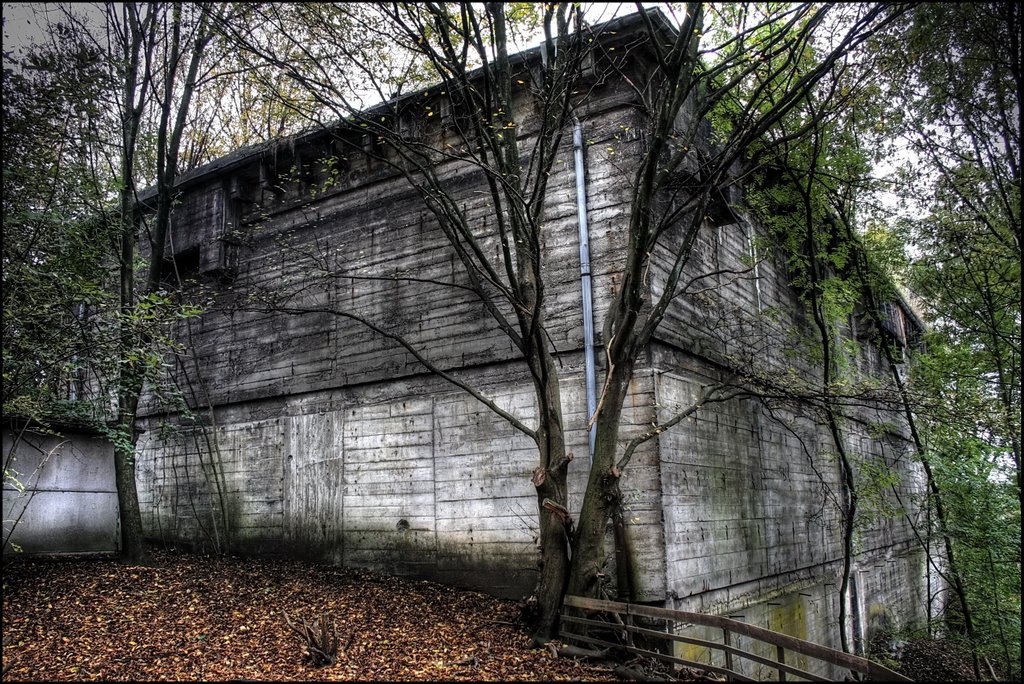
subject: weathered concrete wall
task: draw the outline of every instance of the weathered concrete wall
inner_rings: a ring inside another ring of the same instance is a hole
[[[659,436],[668,595],[682,609],[725,614],[741,612],[757,624],[839,648],[838,606],[846,489],[836,448],[822,418],[807,403],[777,398],[767,401],[748,398],[706,405],[684,424]],[[822,370],[810,361],[817,338],[802,303],[789,284],[785,268],[769,255],[752,268],[749,259],[758,227],[745,222],[705,225],[683,278],[698,285],[672,302],[652,351],[659,420],[697,402],[702,389],[723,380],[733,368],[771,378],[777,394],[822,386]],[[853,466],[859,500],[850,604],[854,638],[866,643],[885,623],[910,624],[926,618],[924,553],[915,545],[911,522],[920,525],[916,496],[924,487],[901,416],[877,409],[847,408],[842,427],[845,446]],[[864,376],[885,376],[877,350],[865,342],[850,358],[850,369]],[[663,291],[674,236],[670,235],[652,261],[652,291]]]
[[[748,585],[673,601],[674,606],[682,610],[713,613],[838,649],[839,620],[838,565],[834,564],[815,566]],[[926,585],[923,554],[914,548],[893,554],[891,558],[865,562],[863,556],[855,567],[854,578],[859,596],[872,596],[869,604],[859,606],[859,642],[866,643],[874,635],[887,630],[920,623],[923,617],[917,607],[924,605],[923,589]],[[787,651],[787,663],[834,681],[843,680],[849,672]],[[721,652],[679,643],[674,650],[682,658],[723,666],[725,660]],[[735,659],[733,664],[741,672],[758,680],[777,679],[777,672],[756,663]],[[721,643],[721,630],[678,624],[675,633]],[[776,658],[775,649],[734,634],[730,637],[733,644],[768,658]]]
[[[3,489],[3,508],[4,554],[14,553],[55,555],[117,552],[119,546],[119,518],[115,483],[112,445],[100,436],[76,430],[65,430],[58,436],[45,434],[32,428],[23,431],[3,428],[3,449],[5,466],[25,489],[19,489],[5,477]]]
[[[537,450],[530,440],[468,395],[429,375],[289,398],[281,402],[247,402],[218,410],[216,427],[185,426],[146,433],[140,441],[140,498],[148,533],[170,542],[192,542],[208,548],[223,542],[227,528],[236,549],[252,552],[284,552],[328,562],[438,579],[518,598],[533,587],[536,569],[537,500],[529,477],[537,464]],[[660,519],[655,448],[640,450],[625,492],[634,503],[633,540],[644,563],[645,594],[654,600],[664,595]],[[581,370],[568,359],[561,393],[570,427],[568,446],[578,457],[570,466],[571,505],[577,509],[588,472],[584,423],[585,394]],[[535,411],[532,391],[522,371],[507,364],[465,372],[465,378],[482,387],[503,408],[530,424]],[[650,379],[639,378],[625,415],[627,435],[640,431],[650,420]]]
[[[206,288],[216,303],[208,313],[180,325],[177,335],[187,342],[201,372],[204,396],[215,405],[309,392],[420,373],[424,369],[404,347],[351,318],[357,315],[405,338],[442,370],[502,362],[514,358],[515,351],[474,294],[467,290],[468,276],[419,194],[380,162],[371,162],[348,153],[350,174],[313,198],[308,183],[286,183],[278,194],[256,186],[250,199],[231,199],[230,185],[249,182],[240,170],[237,183],[218,180],[189,190],[176,213],[173,246],[177,253],[200,250],[188,263],[205,264],[224,244],[212,235],[230,233],[235,265],[231,283]],[[549,337],[557,349],[571,351],[582,347],[576,201],[571,138],[564,139],[545,194],[544,234],[545,312]],[[604,158],[624,124],[636,116],[612,97],[600,110],[601,98],[595,96],[585,130],[596,160],[587,169],[596,311],[601,316],[612,294],[622,258],[619,248],[627,188],[620,160]],[[455,164],[442,164],[437,171],[465,211],[484,252],[497,254],[498,244],[493,208],[480,199],[489,197],[483,177]],[[180,384],[198,383],[184,368],[176,372]],[[498,307],[514,322],[510,306],[503,303]],[[524,149],[528,149],[534,138],[522,134]]]
[[[770,414],[750,400],[735,400],[705,407],[681,430],[669,431],[660,436],[668,593],[680,609],[723,614],[735,612],[759,616],[753,623],[838,648],[838,596],[842,558],[841,471],[834,450],[819,427],[806,417],[781,408]],[[884,626],[919,623],[925,616],[927,602],[923,594],[926,581],[922,550],[914,543],[907,515],[918,525],[916,510],[902,510],[900,502],[910,503],[921,487],[920,474],[906,455],[863,435],[850,435],[847,445],[858,468],[859,504],[851,602],[855,602],[859,629],[854,634],[865,643]],[[693,402],[708,378],[664,372],[657,376],[657,395],[661,415]],[[789,626],[775,604],[795,601],[807,582],[819,587],[823,602],[813,610],[823,618],[808,624],[806,605]],[[868,474],[884,464],[886,473],[897,476],[898,501],[885,484],[871,484]]]
[[[835,633],[838,622],[838,607],[835,593],[829,585],[805,579],[789,585],[787,592],[773,592],[766,600],[739,605],[731,610],[718,606],[715,612],[735,620],[785,633],[795,637],[819,643],[820,636]],[[786,663],[830,680],[840,681],[848,673],[795,653],[787,652]],[[723,652],[681,643],[675,647],[675,653],[680,657],[699,662],[721,666],[726,666]],[[754,679],[762,681],[777,679],[777,672],[755,662],[734,658],[733,668]],[[731,634],[730,641],[733,645],[770,659],[777,658],[775,648],[736,634]],[[689,625],[676,626],[676,634],[721,643],[722,630]],[[686,610],[702,610],[699,608],[682,608]]]

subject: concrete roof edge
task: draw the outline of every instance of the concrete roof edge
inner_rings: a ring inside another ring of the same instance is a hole
[[[182,189],[197,184],[206,179],[241,167],[267,152],[283,146],[292,146],[328,133],[345,125],[342,120],[316,125],[291,135],[240,148],[198,167],[179,174],[174,181],[175,188]],[[601,33],[643,29],[640,11],[618,17],[589,28],[592,32]],[[439,84],[433,84],[378,104],[366,110],[366,114],[392,109],[405,102],[427,93],[432,88],[436,88]],[[654,7],[645,10],[656,30],[666,31],[671,34],[675,30],[660,8]],[[511,55],[512,66],[516,66],[540,56],[540,46],[535,46]],[[144,204],[156,196],[156,186],[151,186],[137,193],[137,204]],[[471,72],[471,78],[481,71],[480,67]]]

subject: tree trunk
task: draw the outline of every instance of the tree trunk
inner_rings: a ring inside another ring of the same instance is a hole
[[[973,615],[949,529],[944,504],[944,495],[933,473],[929,456],[918,428],[909,392],[899,372],[892,345],[894,341],[888,338],[879,314],[879,298],[871,284],[870,271],[865,252],[856,238],[848,221],[844,221],[847,239],[857,246],[855,264],[865,297],[869,303],[868,312],[874,325],[882,334],[879,347],[899,396],[900,402],[918,458],[921,463],[936,514],[938,531],[945,551],[954,593],[958,601],[972,650],[972,664],[976,679],[981,679],[980,660],[977,648]],[[930,553],[926,546],[925,553]]]
[[[621,504],[618,481],[621,474],[615,466],[620,419],[633,368],[633,357],[629,356],[611,367],[605,394],[601,399],[594,455],[574,543],[569,593],[576,595],[598,597],[604,576],[603,570],[606,562],[605,538],[608,522]],[[618,548],[616,555],[617,572],[625,578],[616,585],[629,587],[632,561],[627,548]],[[616,542],[624,541],[624,536],[616,535]],[[620,596],[620,600],[630,600],[631,596]]]
[[[557,636],[559,614],[570,568],[568,546],[570,531],[568,512],[564,504],[564,494],[566,490],[566,467],[546,469],[540,482],[540,468],[535,472],[534,481],[537,494],[540,530],[540,570],[538,582],[534,595],[538,603],[538,618],[532,630],[535,643],[544,643]]]
[[[149,562],[150,558],[144,544],[144,531],[138,497],[136,478],[136,446],[135,423],[139,398],[141,391],[141,381],[137,376],[138,371],[132,368],[132,362],[122,357],[118,427],[118,437],[115,443],[115,481],[118,494],[118,503],[121,531],[121,562],[137,564]],[[133,347],[129,344],[124,347],[125,353]]]
[[[145,329],[135,330],[133,321],[137,300],[135,291],[136,221],[134,160],[143,108],[135,103],[141,66],[138,53],[144,37],[137,18],[129,13],[132,41],[132,58],[129,62],[123,92],[125,117],[122,121],[123,148],[120,199],[121,221],[121,369],[118,381],[118,439],[115,448],[115,476],[118,493],[122,543],[121,559],[131,562],[143,562],[149,559],[143,541],[144,534],[135,478],[135,425],[139,401],[144,385],[142,372],[131,359],[136,349],[150,344],[151,336]],[[205,8],[198,26],[188,71],[172,131],[168,131],[175,69],[179,57],[180,8],[175,6],[173,18],[174,39],[169,57],[172,66],[168,68],[158,138],[158,170],[157,217],[150,243],[150,262],[144,291],[148,296],[159,291],[165,240],[170,224],[174,180],[177,174],[177,158],[187,113],[194,93],[197,73],[209,37],[205,30],[208,14]],[[153,45],[151,36],[146,52],[152,52]],[[145,79],[140,87],[145,88],[149,83]]]
[[[976,678],[981,680],[981,665],[977,647],[976,631],[974,625],[973,614],[967,594],[962,571],[959,566],[958,555],[955,550],[947,521],[943,492],[934,476],[929,455],[917,427],[917,423],[908,391],[899,373],[889,340],[883,338],[881,348],[898,391],[917,454],[925,474],[927,487],[935,510],[938,530],[945,552],[949,570],[948,574],[951,579],[964,622],[964,627],[971,645],[973,670]],[[876,312],[872,318],[879,330],[884,330]]]
[[[115,443],[115,474],[121,531],[121,559],[126,562],[138,563],[147,560],[143,539],[143,530],[135,480],[134,427],[137,395],[132,388],[134,384],[132,362],[128,357],[136,347],[136,337],[132,322],[135,303],[135,281],[134,266],[135,256],[134,157],[139,111],[134,109],[135,77],[133,71],[125,86],[125,107],[133,116],[123,122],[124,149],[122,158],[120,202],[121,237],[120,274],[120,303],[121,321],[119,358],[117,436]]]
[[[540,554],[540,572],[534,596],[537,602],[538,614],[532,630],[535,643],[542,644],[557,636],[559,615],[570,572],[570,547],[572,532],[572,523],[567,506],[567,467],[573,456],[566,453],[558,377],[554,359],[543,350],[536,366],[541,370],[535,377],[535,386],[540,412],[537,434],[540,462],[533,474],[532,481],[537,493]]]
[[[118,492],[118,502],[121,531],[121,547],[120,558],[122,562],[137,564],[148,562],[149,558],[143,540],[144,535],[135,479],[135,457],[134,444],[127,449],[116,448],[114,456],[115,472],[115,480]]]

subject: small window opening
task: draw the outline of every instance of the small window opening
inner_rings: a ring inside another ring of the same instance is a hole
[[[176,289],[181,287],[183,283],[196,279],[200,271],[200,248],[196,246],[182,251],[163,261],[162,268],[161,282],[167,289]]]

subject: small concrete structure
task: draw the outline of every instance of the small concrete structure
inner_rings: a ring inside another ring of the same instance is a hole
[[[113,554],[118,553],[120,542],[118,502],[114,476],[113,446],[104,437],[82,427],[61,427],[53,431],[22,423],[3,427],[3,445],[5,476],[3,487],[3,554],[50,555]]]

